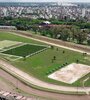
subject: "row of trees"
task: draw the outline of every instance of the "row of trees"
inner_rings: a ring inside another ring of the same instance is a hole
[[[78,19],[74,20],[73,19],[69,20],[59,20],[54,19],[50,20],[52,24],[62,25],[60,24],[65,25],[73,25],[77,26],[82,29],[83,28],[90,28],[90,22],[85,21],[87,20],[80,19],[76,20]]]
[[[42,35],[47,36],[54,38],[59,39],[66,41],[70,41],[82,44],[84,43],[88,43],[90,46],[90,32],[89,27],[90,29],[90,23],[81,22],[79,21],[80,22],[72,21],[66,21],[62,20],[64,21],[60,20],[62,21],[54,20],[50,20],[53,25],[53,23],[56,25],[52,26],[46,26],[38,27],[40,26],[40,22],[41,23],[45,20],[41,19],[34,19],[22,18],[18,18],[4,17],[6,18],[1,18],[0,21],[0,25],[12,25],[17,27],[17,29],[22,30],[31,30],[35,32],[35,33],[39,33],[38,32]]]
[[[36,19],[22,18],[17,18],[7,17],[3,17],[5,18],[0,18],[0,25],[5,25],[12,26],[16,26],[18,30],[30,30],[32,26],[37,24],[37,25],[41,23],[42,22],[44,21],[41,19]]]
[[[35,30],[35,27],[34,29],[36,33],[38,31],[42,34],[40,35],[49,36],[56,39],[60,39],[64,41],[70,41],[75,42],[81,44],[88,43],[90,46],[90,37],[89,39],[90,30],[88,29],[80,29],[79,27],[73,26],[67,26],[69,27],[61,25],[55,25],[57,26],[47,27],[42,27],[38,29]]]
[[[22,29],[24,30],[24,28],[26,29],[30,29],[28,28],[32,25],[39,24],[47,19],[37,19],[23,18],[14,18],[7,16],[9,17],[6,17],[0,18],[0,25],[13,25],[18,27],[19,25],[19,27],[22,26],[24,27]],[[49,19],[49,20],[52,24],[63,25],[74,25],[79,27],[80,28],[84,28],[82,29],[86,28],[90,28],[90,22],[85,21],[80,19],[78,20],[63,20],[65,19],[61,20],[53,19]]]

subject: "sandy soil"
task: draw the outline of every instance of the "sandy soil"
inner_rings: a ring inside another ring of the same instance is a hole
[[[76,81],[82,77],[83,77],[89,73],[90,71],[90,66],[81,64],[71,63],[73,64],[70,64],[64,67],[53,73],[48,76],[49,78],[60,81],[70,84],[74,83]]]

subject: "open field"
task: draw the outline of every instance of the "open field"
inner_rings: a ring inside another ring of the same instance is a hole
[[[81,53],[80,53],[73,51],[61,48],[58,47],[58,50],[57,47],[54,47],[53,49],[50,48],[34,56],[26,58],[26,60],[20,59],[15,61],[11,61],[10,59],[10,63],[14,65],[18,68],[31,75],[37,77],[35,78],[39,78],[41,80],[55,84],[63,85],[74,86],[82,86],[81,80],[82,82],[86,77],[90,76],[90,74],[87,75],[87,76],[80,79],[74,83],[72,84],[67,84],[63,82],[61,82],[51,79],[48,78],[48,75],[59,69],[60,69],[63,64],[67,63],[67,65],[72,63],[76,63],[77,59],[79,60],[79,63],[87,65],[90,65],[90,61],[87,59],[85,59],[85,57],[90,58],[90,56],[89,55],[85,55],[85,56]],[[0,40],[11,40],[21,42],[28,43],[32,43],[45,45],[46,44],[42,43],[29,39],[22,37],[7,33],[0,33]],[[88,82],[87,80],[86,86],[90,86],[89,80]],[[56,59],[52,61],[55,55]],[[64,50],[64,54],[63,52]],[[5,56],[4,57],[5,59]]]

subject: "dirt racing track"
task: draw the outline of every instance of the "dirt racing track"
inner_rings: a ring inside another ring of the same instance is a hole
[[[7,62],[3,60],[0,60],[0,65],[1,65],[0,67],[3,69],[0,69],[0,76],[1,76],[7,79],[15,85],[16,85],[16,78],[15,78],[16,76],[18,79],[18,82],[19,86],[18,87],[22,90],[28,93],[37,94],[35,95],[44,96],[49,98],[53,98],[48,100],[50,100],[54,99],[61,100],[85,100],[85,99],[88,100],[90,99],[90,94],[89,96],[90,91],[90,87],[84,87],[86,88],[80,87],[75,87],[61,86],[48,83],[44,82],[29,75],[16,68],[16,67]],[[58,93],[58,92],[62,91],[69,93],[74,92],[78,94],[79,93],[84,92],[85,94],[87,93],[88,95],[66,95]],[[34,85],[36,88],[34,88],[30,87],[30,84]],[[39,89],[35,89],[38,87],[39,87]],[[4,70],[7,72],[2,71]],[[44,88],[45,90],[45,91],[43,90]],[[29,85],[26,84],[28,83]],[[15,77],[12,77],[14,76],[15,76]],[[22,82],[23,81],[25,82]]]
[[[88,91],[89,93],[90,89],[90,88],[86,88],[78,87],[78,89],[77,91],[77,87],[72,87],[60,86],[47,83],[39,80],[31,76],[30,76],[27,74],[16,68],[10,64],[2,60],[0,60],[0,64],[4,70],[5,70],[11,74],[21,79],[22,80],[23,80],[27,83],[33,84],[33,85],[44,88],[51,89],[54,91],[58,91],[56,90],[60,91],[73,92],[83,92],[81,91],[86,92]],[[54,93],[57,94],[59,93]]]
[[[19,88],[23,90],[28,93],[35,94],[42,97],[43,96],[44,97],[51,98],[47,100],[54,100],[52,99],[59,100],[89,100],[90,98],[90,96],[86,95],[67,95],[55,93],[47,92],[38,90],[30,87],[24,84],[20,81],[18,79],[18,85],[19,83],[18,88]],[[16,83],[17,79],[6,72],[1,69],[0,70],[0,76],[1,76],[6,79],[12,83],[16,86]]]

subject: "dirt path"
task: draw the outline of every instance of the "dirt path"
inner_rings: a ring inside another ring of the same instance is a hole
[[[81,96],[77,95],[67,95],[55,93],[53,93],[42,91],[29,87],[18,80],[14,77],[9,74],[1,69],[0,70],[0,76],[4,78],[13,84],[17,87],[18,85],[18,88],[28,93],[37,95],[43,97],[52,98],[48,100],[50,100],[54,99],[61,100],[90,100],[90,96],[84,95],[79,95]],[[18,84],[17,85],[17,83],[18,83]]]

